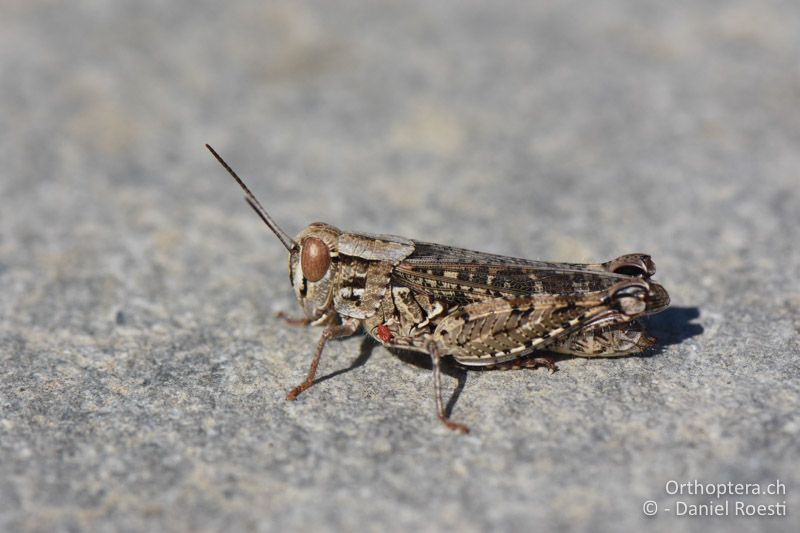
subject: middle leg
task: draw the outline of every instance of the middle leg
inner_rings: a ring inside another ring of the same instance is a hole
[[[450,420],[445,411],[441,390],[441,355],[435,342],[431,341],[428,346],[429,353],[432,361],[434,386],[434,393],[438,417],[441,422],[447,427],[452,430],[460,431],[462,433],[468,433],[469,429],[466,425]]]

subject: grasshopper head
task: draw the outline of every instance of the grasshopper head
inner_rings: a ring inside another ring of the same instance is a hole
[[[290,249],[289,264],[289,275],[296,296],[308,319],[315,321],[328,317],[327,312],[333,308],[333,288],[336,277],[338,252],[337,243],[341,231],[334,227],[323,223],[312,223],[296,237],[294,248]]]
[[[313,223],[301,232],[295,240],[279,227],[245,184],[226,162],[207,144],[208,149],[245,192],[245,200],[268,226],[289,252],[289,267],[290,279],[297,297],[306,315],[312,322],[325,320],[331,315],[327,312],[333,308],[333,293],[332,289],[336,271],[337,243],[342,231],[323,223]]]

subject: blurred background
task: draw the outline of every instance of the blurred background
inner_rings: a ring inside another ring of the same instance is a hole
[[[0,528],[11,531],[357,529],[570,530],[790,530],[787,519],[679,519],[666,513],[647,520],[640,510],[645,499],[674,504],[663,488],[668,479],[747,482],[787,481],[790,509],[797,488],[800,271],[797,231],[800,220],[800,5],[790,1],[637,1],[493,2],[21,1],[0,2],[0,486]],[[341,372],[289,405],[284,393],[303,378],[319,331],[287,328],[272,317],[279,310],[299,312],[287,279],[285,251],[242,201],[240,191],[202,146],[206,141],[222,153],[290,235],[317,219],[348,230],[388,233],[532,259],[599,262],[630,251],[652,253],[674,308],[649,323],[662,345],[651,357],[562,361],[559,372],[474,373],[447,380],[454,418],[473,427],[470,437],[452,436],[434,421],[430,373],[358,338],[329,345],[319,375]]]

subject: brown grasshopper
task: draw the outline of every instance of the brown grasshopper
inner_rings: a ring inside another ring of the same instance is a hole
[[[305,380],[289,392],[286,399],[293,400],[312,385],[323,349],[329,339],[353,335],[359,327],[386,346],[428,353],[432,361],[434,393],[438,417],[448,428],[468,433],[467,427],[448,418],[442,402],[440,361],[448,355],[465,367],[502,368],[557,368],[549,359],[532,356],[543,350],[584,357],[613,356],[639,353],[656,342],[635,319],[664,310],[670,301],[665,288],[651,280],[656,268],[648,254],[627,254],[605,263],[587,264],[542,262],[472,251],[389,235],[345,232],[325,223],[312,223],[292,239],[278,226],[240,178],[210,146],[205,145],[244,190],[245,199],[289,251],[289,278],[306,317],[295,320],[279,313],[289,323],[324,327]]]

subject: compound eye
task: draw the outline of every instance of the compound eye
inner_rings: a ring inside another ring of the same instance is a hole
[[[322,240],[313,237],[309,237],[303,241],[302,245],[301,260],[301,266],[304,277],[311,282],[316,282],[323,278],[330,265],[330,254],[328,248]]]

